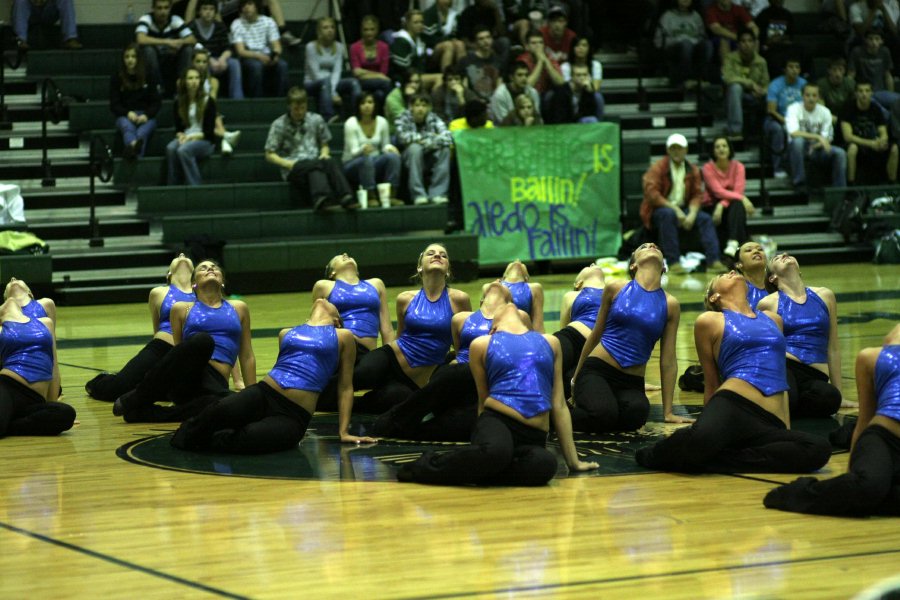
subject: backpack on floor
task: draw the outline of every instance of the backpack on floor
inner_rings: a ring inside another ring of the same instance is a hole
[[[841,234],[845,242],[849,242],[852,236],[860,237],[864,229],[863,213],[865,213],[868,203],[868,198],[864,192],[857,190],[851,190],[846,193],[844,199],[835,209],[833,213],[830,226],[831,230]]]
[[[895,229],[890,233],[880,238],[875,245],[875,253],[872,261],[877,264],[900,264],[900,229]]]
[[[678,380],[678,386],[683,391],[687,391],[703,393],[704,391],[704,376],[702,366],[698,365],[693,365],[688,367]]]

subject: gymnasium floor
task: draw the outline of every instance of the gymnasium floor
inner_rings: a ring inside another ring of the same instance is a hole
[[[629,458],[634,446],[673,429],[656,421],[632,438],[579,439],[579,450],[603,463],[602,473],[566,478],[563,473],[547,487],[535,489],[447,488],[400,484],[392,479],[393,467],[422,448],[390,440],[371,448],[339,445],[333,438],[333,416],[317,416],[299,452],[250,461],[166,452],[169,425],[129,425],[112,416],[110,405],[85,398],[83,384],[99,370],[116,370],[148,340],[150,327],[146,304],[59,308],[57,332],[65,399],[78,410],[79,424],[59,438],[9,438],[0,440],[0,598],[202,598],[348,598],[576,597],[593,598],[848,598],[885,579],[900,574],[900,520],[879,518],[856,520],[796,515],[765,510],[760,500],[773,483],[792,480],[793,476],[687,476],[642,472]],[[854,360],[859,348],[881,344],[881,338],[900,318],[900,267],[856,264],[803,268],[806,283],[831,287],[837,293],[845,397],[855,399]],[[310,294],[248,296],[260,376],[275,362],[277,330],[306,320]],[[683,303],[677,348],[680,371],[696,359],[691,335],[706,278],[674,277],[668,288]],[[561,294],[570,288],[574,274],[534,278],[545,285],[547,332],[555,331]],[[819,476],[830,477],[845,471],[848,455],[837,452]],[[695,411],[701,396],[678,391],[675,402]],[[654,353],[646,380],[658,384],[658,356]],[[459,285],[477,301],[482,281]]]

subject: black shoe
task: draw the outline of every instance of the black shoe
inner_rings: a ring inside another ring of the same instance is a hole
[[[414,482],[414,476],[412,467],[413,463],[406,463],[401,466],[397,471],[397,478],[399,482]]]
[[[326,206],[328,202],[328,196],[322,196],[316,198],[313,202],[313,210],[317,212],[323,210]]]
[[[135,150],[135,146],[132,144],[126,144],[123,149],[122,154],[124,159],[129,160],[134,159],[136,154]]]
[[[135,390],[131,390],[116,399],[113,405],[113,412],[114,416],[124,416],[127,410],[126,405],[129,399],[135,395]]]
[[[133,149],[134,154],[134,158],[138,158],[140,156],[144,143],[144,138],[138,138],[135,143]]]
[[[653,451],[652,447],[646,447],[638,449],[635,453],[635,461],[640,465],[646,468],[653,469]]]
[[[340,198],[339,203],[342,208],[349,211],[355,210],[361,207],[355,197],[351,194],[346,194]]]
[[[390,417],[388,412],[379,416],[369,427],[367,433],[370,435],[377,437],[398,437],[399,431],[394,421]]]
[[[85,392],[91,397],[96,399],[93,393],[93,386],[99,381],[114,374],[110,372],[103,371],[90,380],[85,384]]]
[[[444,233],[448,235],[460,230],[462,230],[462,226],[455,220],[448,220],[446,224],[445,223]]]
[[[200,449],[203,445],[202,441],[204,437],[209,437],[203,435],[203,429],[197,417],[192,417],[183,422],[175,432],[170,440],[172,446],[181,450],[192,451]]]

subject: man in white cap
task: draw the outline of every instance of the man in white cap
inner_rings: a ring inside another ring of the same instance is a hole
[[[656,238],[666,259],[670,273],[676,274],[685,272],[680,264],[680,245],[696,244],[698,238],[706,259],[708,270],[724,273],[727,269],[720,259],[720,249],[715,228],[710,215],[700,209],[702,198],[702,178],[698,168],[686,160],[688,143],[684,135],[677,133],[669,136],[666,143],[667,155],[653,164],[643,176],[643,201],[640,208],[641,217],[645,228],[656,231]]]

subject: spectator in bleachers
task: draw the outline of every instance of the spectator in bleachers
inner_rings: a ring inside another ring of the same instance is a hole
[[[664,51],[666,61],[669,67],[669,78],[672,85],[686,84],[689,88],[696,84],[696,80],[705,76],[705,68],[711,59],[712,47],[706,35],[706,29],[702,18],[699,13],[692,8],[692,0],[677,0],[677,6],[664,12],[659,21],[654,37],[654,46]]]
[[[281,58],[282,48],[278,27],[272,18],[259,13],[259,0],[240,0],[241,17],[231,23],[231,37],[237,55],[241,60],[243,82],[245,87],[245,94],[250,97],[263,97],[268,86],[270,96],[284,96],[288,81],[288,66],[285,60]]]
[[[848,75],[853,79],[870,81],[874,90],[873,99],[881,108],[888,109],[900,96],[894,90],[893,63],[890,51],[883,46],[881,32],[876,29],[870,29],[866,34],[864,46],[858,46],[851,51],[848,67]]]
[[[308,95],[317,99],[318,111],[328,122],[337,117],[337,106],[346,107],[346,113],[355,105],[360,92],[360,86],[355,78],[341,78],[345,53],[344,45],[336,39],[336,21],[330,17],[322,17],[317,22],[317,38],[306,44],[305,53],[304,86]]]
[[[443,74],[446,67],[456,63],[466,55],[466,48],[464,42],[456,37],[456,27],[458,14],[456,10],[451,7],[451,0],[435,0],[434,4],[423,13],[424,26],[422,36],[428,48],[433,48],[433,60]]]
[[[605,105],[605,100],[600,90],[602,83],[603,74],[602,65],[599,60],[593,59],[593,50],[587,37],[577,37],[571,48],[567,61],[561,64],[561,72],[565,81],[570,81],[572,76],[572,67],[575,65],[583,65],[588,68],[591,78],[591,83],[597,105],[597,110],[598,118],[602,121]]]
[[[751,30],[758,39],[759,31],[750,14],[744,7],[734,4],[732,0],[716,0],[707,7],[705,15],[705,22],[711,34],[715,50],[722,62],[730,51],[737,46],[738,32],[742,27]]]
[[[192,63],[193,68],[197,70],[201,77],[201,86],[203,90],[208,96],[217,101],[220,88],[220,81],[214,76],[210,75],[209,70],[210,57],[209,52],[204,48],[195,50]],[[226,131],[224,124],[224,116],[219,113],[216,117],[215,130],[215,134],[222,139],[221,144],[221,150],[223,155],[231,155],[241,135],[241,131]]]
[[[399,151],[391,142],[388,124],[385,118],[376,114],[376,103],[373,93],[363,93],[358,100],[356,115],[347,119],[344,125],[343,171],[352,186],[359,186],[367,191],[369,199],[374,202],[378,199],[377,183],[390,183],[392,190],[391,198],[398,188],[401,168],[401,160]]]
[[[198,161],[210,157],[221,139],[215,133],[215,122],[217,113],[215,100],[208,96],[202,87],[200,73],[192,67],[187,69],[177,83],[177,92],[173,108],[176,136],[166,147],[168,170],[167,185],[185,184],[194,186],[203,184]]]
[[[602,109],[597,103],[591,80],[591,75],[586,65],[574,65],[572,69],[571,80],[555,88],[545,107],[546,123],[550,124],[571,123],[596,123],[602,119]]]
[[[495,49],[501,55],[507,55],[509,50],[509,41],[506,35],[506,23],[501,12],[498,0],[475,0],[459,14],[457,28],[457,35],[464,40],[473,41],[478,27],[488,27],[494,39]]]
[[[421,92],[422,88],[422,82],[420,73],[415,70],[409,70],[404,73],[399,87],[394,88],[387,97],[385,103],[385,116],[392,131],[395,131],[396,120],[403,112],[407,110],[409,103],[413,96]]]
[[[140,17],[135,32],[137,45],[141,46],[145,63],[150,79],[161,84],[168,98],[175,92],[175,82],[190,64],[193,46],[196,40],[188,27],[181,18],[170,14],[171,4],[170,0],[153,0],[151,12]]]
[[[770,80],[766,61],[756,51],[756,38],[751,30],[742,30],[739,36],[738,49],[727,56],[722,69],[722,78],[726,88],[727,135],[730,140],[742,139],[745,112],[757,111],[763,108]]]
[[[450,148],[452,144],[452,137],[443,121],[433,112],[430,98],[426,94],[418,93],[412,99],[408,109],[399,116],[396,122],[396,131],[398,140],[403,150],[403,161],[408,173],[410,197],[415,205],[422,205],[431,202],[445,205],[448,201],[450,166]],[[429,184],[426,189],[425,176],[429,176]]]
[[[515,98],[522,94],[529,95],[536,110],[539,114],[541,108],[540,97],[536,89],[528,83],[528,65],[516,61],[508,73],[506,83],[499,86],[491,98],[490,105],[490,114],[493,122],[502,122],[513,108]]]
[[[110,85],[110,108],[116,118],[116,128],[121,133],[123,141],[123,153],[126,158],[134,158],[143,156],[152,134],[156,128],[156,116],[161,106],[161,101],[157,83],[149,79],[139,47],[136,43],[131,43],[124,49],[119,71],[111,76]]]
[[[404,29],[395,33],[393,42],[391,46],[391,60],[392,78],[400,79],[405,71],[413,69],[419,73],[424,91],[428,91],[440,81],[441,75],[427,72],[427,64],[430,51],[421,35],[424,29],[424,17],[422,12],[418,10],[409,10],[404,17]]]
[[[643,175],[643,199],[640,209],[641,218],[645,228],[656,231],[656,239],[667,261],[669,273],[676,274],[684,273],[680,260],[682,245],[696,245],[697,237],[706,259],[708,269],[717,272],[726,272],[726,268],[720,259],[720,247],[712,218],[709,214],[701,210],[702,196],[702,181],[700,169],[686,160],[687,140],[682,134],[671,134],[666,141],[667,156],[655,162]]]
[[[550,58],[558,63],[568,60],[577,35],[572,29],[568,28],[568,15],[562,6],[557,5],[550,8],[547,14],[547,24],[539,28],[544,40],[545,52]]]
[[[292,47],[303,43],[287,29],[283,10],[279,0],[259,0],[259,14],[271,17],[275,22],[280,33],[282,43]],[[240,16],[240,0],[217,0],[220,7],[220,19],[227,27]],[[191,22],[195,17],[195,12],[197,5],[197,0],[188,0],[183,15],[186,22]],[[172,11],[175,12],[175,6]]]
[[[209,73],[213,76],[218,76],[227,72],[227,77],[229,97],[235,99],[243,99],[243,94],[240,62],[233,55],[227,27],[217,17],[217,0],[199,0],[197,11],[198,17],[189,22],[189,26],[198,44],[209,52]]]
[[[764,124],[765,140],[769,148],[775,177],[781,179],[786,178],[787,174],[783,166],[786,136],[785,129],[785,118],[787,107],[791,104],[802,100],[803,94],[803,88],[807,82],[800,74],[800,60],[795,57],[789,57],[784,67],[784,74],[771,81],[767,91],[767,114]]]
[[[785,128],[790,140],[790,160],[792,183],[799,191],[804,192],[807,181],[805,167],[805,161],[827,165],[831,172],[831,185],[837,187],[846,187],[846,178],[847,156],[843,149],[833,145],[834,130],[831,112],[827,107],[819,103],[819,90],[815,84],[806,83],[802,91],[802,101],[793,103],[788,106],[785,116]]]
[[[527,36],[526,51],[519,55],[516,60],[526,65],[529,71],[527,83],[543,95],[554,87],[562,85],[564,81],[559,63],[549,57],[546,51],[542,34],[536,30],[532,30]]]
[[[465,73],[470,86],[477,96],[485,102],[489,102],[491,97],[501,82],[503,72],[506,66],[506,60],[497,53],[494,49],[493,37],[489,28],[480,25],[475,31],[474,48],[459,63]]]
[[[302,87],[294,86],[287,92],[288,112],[277,118],[270,127],[265,145],[265,156],[267,161],[281,168],[282,176],[291,186],[305,194],[305,200],[313,210],[319,211],[330,205],[338,204],[348,210],[358,207],[351,189],[341,169],[332,158],[328,143],[331,139],[331,133],[322,116],[308,110],[308,95]]]
[[[357,79],[362,91],[372,93],[379,108],[384,107],[386,97],[394,87],[391,79],[388,75],[390,64],[390,49],[387,43],[377,38],[379,30],[379,20],[372,15],[366,15],[362,18],[361,27],[361,38],[352,44],[349,52],[350,62],[353,74]]]
[[[760,53],[771,67],[776,68],[783,64],[788,55],[800,53],[800,49],[795,49],[793,44],[794,28],[794,18],[792,13],[784,7],[785,0],[771,0],[771,4],[753,18],[759,29],[759,39]]]
[[[508,113],[501,123],[501,126],[526,126],[524,127],[538,126],[543,124],[542,118],[534,103],[534,101],[528,94],[520,94],[515,98],[514,105],[514,109]]]
[[[705,188],[702,209],[712,215],[712,220],[717,229],[720,247],[724,247],[724,254],[731,257],[736,256],[741,244],[748,240],[747,229],[747,216],[755,213],[755,207],[746,195],[746,173],[744,165],[734,158],[734,153],[726,137],[718,137],[713,140],[712,159],[703,166],[702,173],[705,184]]]
[[[70,50],[82,49],[82,45],[78,38],[74,0],[14,0],[12,11],[12,26],[17,39],[19,49],[25,51],[29,49],[28,42],[28,29],[33,24],[41,24],[52,25],[59,20],[62,37],[62,48]]]
[[[442,82],[432,90],[431,95],[433,111],[446,123],[463,116],[464,108],[467,101],[477,99],[477,95],[468,87],[463,69],[458,65],[450,65],[444,69]]]
[[[896,0],[858,0],[849,6],[848,15],[853,34],[850,41],[850,46],[854,47],[865,42],[870,31],[878,31],[893,53],[897,48],[898,34],[897,21],[900,16],[900,6]]]
[[[829,62],[827,75],[819,79],[817,83],[820,93],[820,98],[832,113],[834,123],[850,101],[854,99],[855,87],[855,80],[846,74],[846,60],[842,57],[834,57]]]
[[[863,177],[858,177],[862,172],[873,177],[872,183],[882,183],[881,176],[886,173],[888,183],[895,183],[897,179],[898,161],[898,144],[888,138],[888,122],[882,110],[872,102],[872,86],[868,81],[858,80],[855,89],[855,101],[848,104],[841,115],[841,124],[843,137],[847,147],[847,183],[852,185],[858,182],[869,182]]]
[[[510,32],[512,36],[513,43],[524,48],[527,34],[532,27],[531,13],[534,12],[539,15],[541,20],[545,17],[542,11],[545,7],[545,2],[542,0],[503,0],[503,13]]]
[[[466,102],[463,108],[463,116],[455,119],[448,124],[448,129],[451,133],[462,130],[483,128],[488,129],[494,128],[494,124],[489,118],[487,104],[479,99],[475,98]]]

